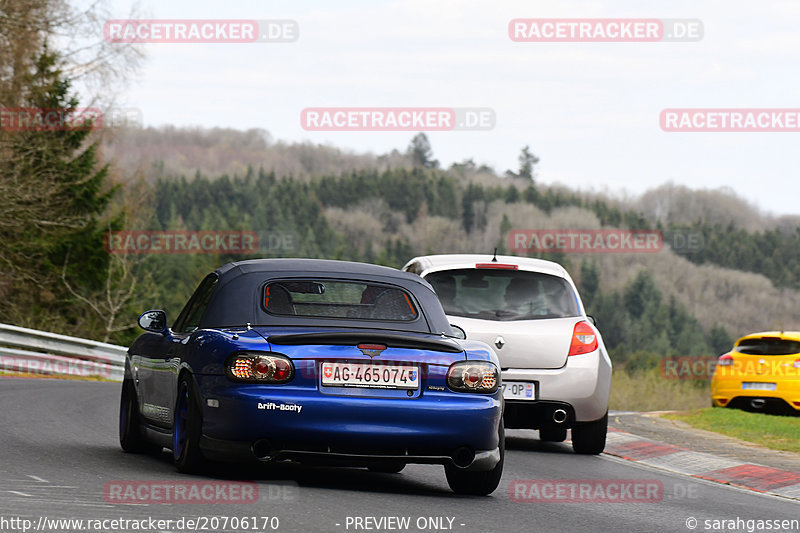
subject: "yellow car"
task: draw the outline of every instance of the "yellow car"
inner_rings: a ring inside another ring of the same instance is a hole
[[[788,413],[800,413],[800,332],[762,332],[744,336],[737,341],[731,351],[719,357],[711,382],[712,405],[739,408],[752,411],[764,411]]]

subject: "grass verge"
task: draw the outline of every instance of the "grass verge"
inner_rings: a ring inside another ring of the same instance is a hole
[[[633,411],[687,410],[705,407],[710,404],[710,395],[709,382],[705,381],[668,379],[662,376],[658,368],[647,370],[642,370],[629,374],[621,367],[616,367],[612,376],[611,392],[609,408],[613,410]]]
[[[695,428],[711,431],[736,438],[775,450],[795,452],[800,453],[800,416],[783,416],[760,413],[751,413],[735,409],[723,408],[709,408],[663,415],[666,418],[683,421]]]

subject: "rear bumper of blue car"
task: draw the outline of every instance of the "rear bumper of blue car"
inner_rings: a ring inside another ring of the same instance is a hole
[[[203,434],[201,448],[207,457],[217,459],[241,459],[315,461],[368,465],[377,461],[387,462],[449,464],[472,470],[489,470],[499,462],[499,429],[502,419],[503,401],[499,392],[493,395],[458,393],[447,391],[421,391],[410,397],[380,397],[380,391],[347,391],[331,394],[307,387],[246,385],[232,383],[223,377],[197,376],[203,404]]]

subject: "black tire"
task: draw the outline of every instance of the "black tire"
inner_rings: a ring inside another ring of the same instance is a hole
[[[405,468],[406,464],[402,462],[388,462],[384,463],[378,464],[368,466],[368,470],[372,472],[381,473],[385,473],[394,474],[399,473]]]
[[[178,394],[175,404],[175,412],[173,426],[173,456],[175,465],[180,472],[187,473],[197,473],[202,471],[205,464],[205,459],[199,446],[202,429],[202,413],[194,381],[190,375],[184,374],[181,378],[178,385]]]
[[[486,471],[475,471],[463,470],[451,465],[445,465],[445,472],[448,484],[453,491],[458,494],[475,495],[485,496],[491,494],[498,486],[502,475],[505,451],[505,443],[503,422],[501,420],[499,432],[499,442],[500,460],[492,470]]]
[[[548,442],[562,442],[566,440],[567,434],[567,428],[559,426],[544,426],[539,429],[539,437],[541,441]]]
[[[131,378],[125,378],[122,385],[120,402],[119,423],[119,441],[122,449],[128,453],[154,453],[160,451],[161,447],[146,440],[141,429],[139,408],[135,388]]]
[[[576,424],[572,429],[572,445],[575,452],[581,454],[596,455],[602,453],[605,447],[608,422],[608,412],[600,419],[595,421]]]

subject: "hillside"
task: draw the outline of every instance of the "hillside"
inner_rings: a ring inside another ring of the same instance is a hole
[[[385,156],[347,153],[332,147],[273,142],[265,131],[162,129],[121,130],[103,144],[104,157],[112,158],[126,185],[122,203],[137,206],[128,210],[128,225],[152,229],[231,229],[292,234],[292,249],[261,250],[260,255],[327,257],[376,262],[398,267],[415,254],[455,252],[490,252],[496,247],[504,250],[509,229],[545,229],[654,228],[703,234],[703,248],[686,255],[666,248],[655,254],[572,254],[552,257],[564,263],[580,285],[585,273],[596,267],[600,297],[586,306],[604,322],[622,360],[641,349],[687,356],[686,350],[708,354],[721,349],[719,341],[757,330],[775,328],[800,328],[800,319],[794,311],[800,302],[795,270],[800,268],[800,260],[783,265],[751,263],[749,273],[733,268],[742,262],[727,251],[765,245],[762,235],[772,234],[765,255],[792,250],[798,217],[772,217],[727,190],[694,190],[668,183],[635,198],[618,198],[560,187],[547,187],[519,178],[500,177],[493,170],[468,161],[443,170],[414,169],[410,155],[397,151]],[[153,270],[168,270],[172,279],[187,264],[194,279],[180,279],[181,294],[162,295],[174,312],[202,271],[232,257],[162,257],[137,258]],[[627,323],[621,323],[612,304],[626,305],[626,290],[653,282],[652,299],[659,304],[647,312],[630,307]],[[653,331],[660,341],[641,340],[638,330]],[[734,235],[737,242],[720,247],[724,236]],[[681,343],[670,337],[682,336],[693,341]],[[147,199],[132,202],[133,192]]]
[[[275,142],[267,131],[260,129],[242,131],[223,128],[204,129],[200,128],[178,128],[168,126],[159,128],[117,128],[103,138],[101,147],[106,161],[113,161],[126,177],[141,177],[151,182],[160,177],[173,176],[193,176],[198,172],[207,176],[244,175],[248,167],[263,168],[274,171],[278,176],[293,176],[301,179],[316,175],[335,174],[365,168],[382,169],[410,164],[409,160],[398,153],[380,157],[370,154],[355,154],[332,147],[307,143],[295,144]]]

